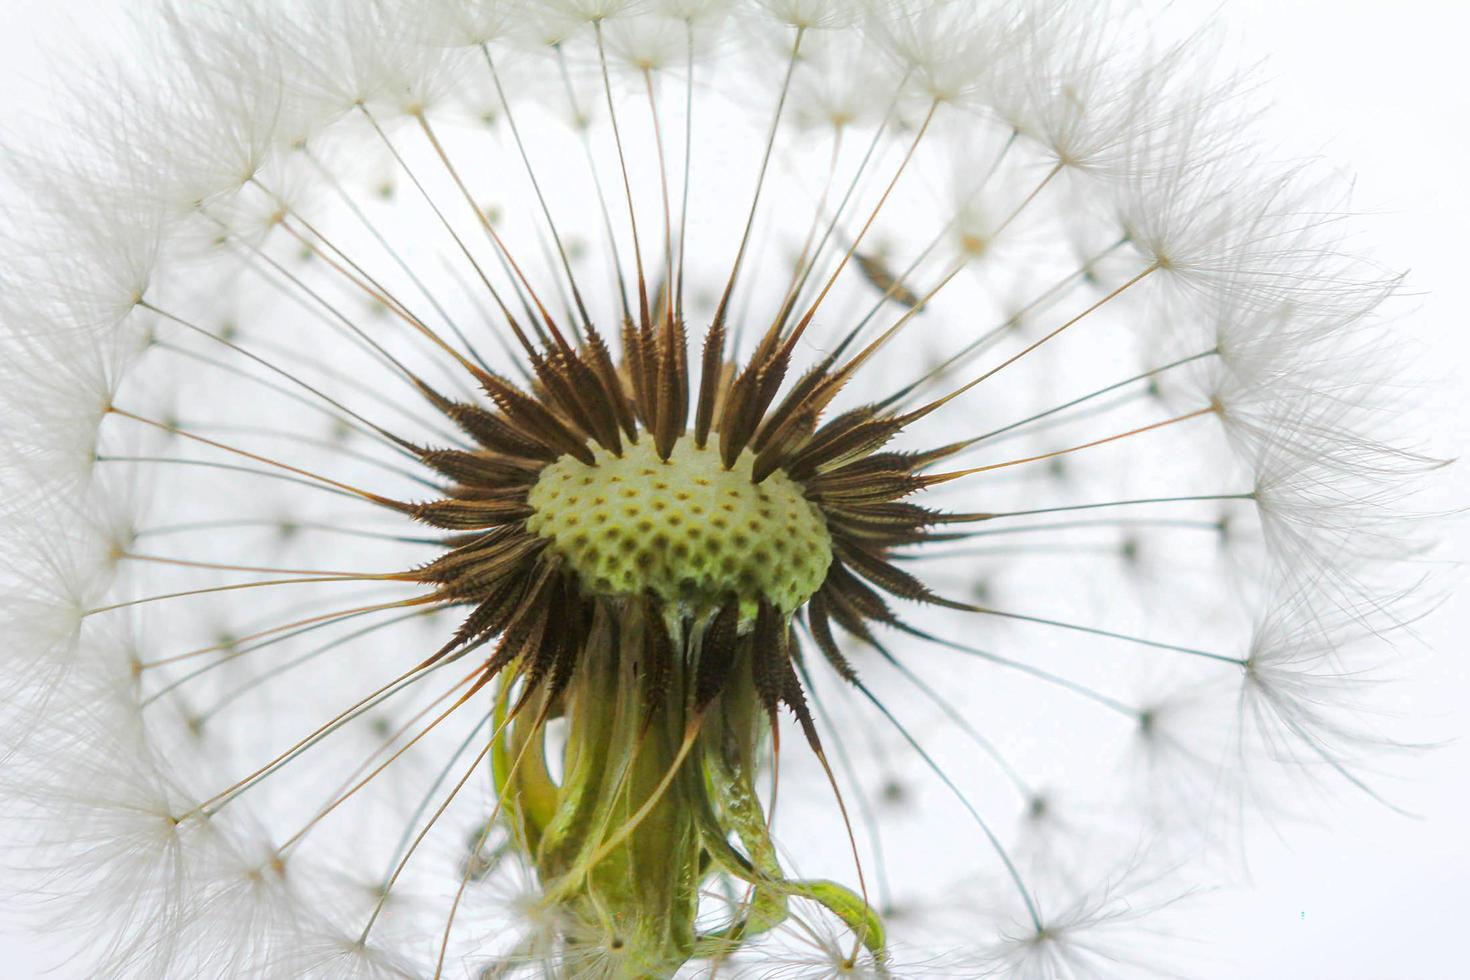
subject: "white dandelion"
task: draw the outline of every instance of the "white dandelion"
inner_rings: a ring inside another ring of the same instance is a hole
[[[1403,421],[1413,402],[1375,312],[1399,280],[1341,250],[1340,200],[1249,137],[1253,106],[1195,40],[1155,39],[1139,14],[1058,0],[254,0],[226,5],[165,5],[141,22],[150,56],[92,73],[55,148],[11,143],[0,452],[8,853],[26,903],[91,974],[124,977],[1100,976],[1169,973],[1164,934],[1211,938],[1182,898],[1229,875],[1210,855],[1294,776],[1379,796],[1377,762],[1398,743],[1371,712],[1371,678],[1424,607],[1413,494],[1438,464]]]

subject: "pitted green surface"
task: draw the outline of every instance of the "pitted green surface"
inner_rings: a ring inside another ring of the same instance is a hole
[[[803,496],[800,486],[778,471],[758,485],[751,482],[753,455],[747,450],[727,472],[715,448],[698,449],[690,438],[680,439],[667,462],[659,459],[648,437],[618,457],[598,448],[594,466],[567,456],[546,467],[528,498],[535,512],[527,521],[528,530],[547,539],[579,576],[584,588],[602,595],[631,596],[652,592],[668,602],[707,608],[736,596],[748,614],[761,597],[790,614],[819,588],[831,562],[831,541],[821,512]]]

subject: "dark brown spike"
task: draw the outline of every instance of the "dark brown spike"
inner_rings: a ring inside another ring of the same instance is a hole
[[[559,631],[549,628],[557,605],[554,593],[541,602],[534,621],[522,635],[513,655],[518,661],[518,677],[522,682],[521,692],[511,710],[511,715],[518,715],[537,692],[545,674],[555,661]]]
[[[454,576],[476,561],[483,561],[512,549],[524,541],[534,541],[535,536],[527,533],[519,527],[493,527],[474,536],[472,540],[422,566],[415,574],[427,582],[447,582],[444,576]]]
[[[494,486],[478,486],[459,484],[451,486],[445,495],[456,500],[494,502],[526,502],[531,488],[525,483]]]
[[[439,473],[463,484],[496,486],[508,483],[533,483],[546,464],[541,460],[489,451],[466,451],[447,449],[421,449],[416,452],[424,464]]]
[[[451,419],[485,449],[510,455],[531,457],[545,461],[554,460],[560,455],[555,447],[515,426],[505,417],[473,405],[462,403],[455,405]]]
[[[543,628],[548,613],[543,608],[539,607],[532,610],[530,619],[524,629],[515,633],[507,631],[502,634],[494,652],[485,665],[484,669],[487,674],[492,676],[498,673],[521,655],[528,637],[538,635]]]
[[[847,410],[833,417],[819,431],[825,439],[847,431],[860,424],[878,416],[879,410],[875,404],[864,404]]]
[[[624,319],[621,333],[624,367],[632,397],[633,408],[636,416],[647,428],[652,426],[646,410],[650,400],[647,388],[647,373],[643,362],[645,352],[642,345],[639,330],[630,319]]]
[[[753,389],[755,382],[753,368],[748,367],[736,374],[726,393],[719,422],[719,446],[722,460],[726,468],[733,466],[743,448],[744,440],[739,431],[743,426],[748,404],[754,396]]]
[[[660,358],[658,337],[652,328],[646,325],[636,333],[639,352],[638,364],[642,373],[641,384],[644,399],[639,409],[646,426],[651,431],[657,428],[657,409],[659,382],[659,364]]]
[[[524,684],[520,699],[523,703],[539,686],[556,663],[563,644],[567,642],[569,636],[575,639],[576,632],[572,618],[573,611],[568,588],[561,576],[552,576],[544,592],[542,603],[546,611],[546,618],[535,638],[536,643],[526,642],[523,656],[520,676]]]
[[[922,299],[898,279],[889,269],[885,261],[878,256],[854,251],[853,256],[863,276],[873,286],[883,292],[885,299],[890,299],[911,310],[918,310],[922,305]]]
[[[806,482],[806,494],[815,501],[841,503],[848,505],[894,501],[918,491],[925,486],[923,479],[905,470],[893,470],[874,474],[860,474],[848,477],[822,474]]]
[[[920,454],[907,452],[877,452],[851,460],[835,466],[824,468],[821,474],[823,478],[841,478],[892,471],[915,472],[918,468]]]
[[[661,459],[668,460],[677,439],[682,435],[686,425],[688,379],[685,373],[685,337],[682,325],[675,323],[667,323],[659,347],[655,415],[655,447]]]
[[[502,379],[491,376],[483,383],[487,393],[508,418],[532,437],[577,459],[587,465],[595,465],[595,457],[586,444],[585,439],[580,438],[550,411],[534,398]]]
[[[833,535],[859,540],[875,550],[905,547],[934,540],[934,536],[927,530],[880,522],[865,522],[849,518],[837,520],[828,514],[828,525]]]
[[[920,469],[947,458],[975,444],[975,439],[964,439],[931,450],[917,451],[907,454],[910,458],[914,467]],[[901,416],[900,421],[906,426],[910,424],[911,420],[909,416]]]
[[[827,447],[837,441],[845,438],[856,429],[877,417],[877,408],[872,405],[864,405],[842,413],[820,426],[806,445],[789,460],[785,468],[788,473],[799,472],[814,473],[828,455]]]
[[[829,431],[830,425],[819,430],[805,447],[792,458],[785,470],[796,479],[806,479],[819,471],[872,452],[880,448],[902,430],[902,422],[890,417],[871,417],[835,431]]]
[[[919,505],[903,501],[887,502],[849,506],[835,506],[824,511],[829,522],[848,522],[873,526],[881,525],[909,529],[925,528],[942,523],[943,514]]]
[[[828,600],[824,590],[819,590],[808,603],[806,611],[807,624],[814,640],[827,661],[845,681],[854,682],[857,678],[857,673],[841,650],[832,634],[828,609]]]
[[[489,616],[474,640],[456,654],[456,659],[499,634],[500,638],[496,651],[487,661],[485,666],[486,676],[492,676],[515,657],[525,636],[529,617],[532,627],[537,617],[545,615],[543,604],[539,602],[540,592],[556,567],[554,563],[544,563],[536,573],[507,581],[502,587],[504,595],[503,610]],[[439,653],[420,666],[427,666],[440,657]],[[467,632],[463,625],[459,632]]]
[[[715,323],[706,334],[702,355],[700,388],[695,417],[695,442],[701,449],[706,445],[713,423],[720,390],[724,383],[724,351],[725,329],[722,323]]]
[[[834,592],[829,598],[829,617],[849,634],[866,642],[873,643],[877,641],[869,627],[870,620],[864,616],[858,608],[844,596]]]
[[[544,600],[546,586],[553,578],[555,566],[549,563],[544,565],[536,576],[526,587],[510,618],[504,625],[495,652],[487,661],[485,667],[486,674],[492,676],[500,671],[522,654],[529,642],[534,642],[544,629],[550,613],[548,605]]]
[[[690,399],[690,378],[688,358],[688,343],[686,326],[682,320],[671,320],[671,329],[677,337],[673,346],[674,354],[674,370],[680,380],[675,388],[676,402],[674,411],[677,419],[677,429],[682,434],[687,428],[689,419]]]
[[[433,527],[448,530],[469,530],[484,529],[520,523],[536,512],[524,499],[495,500],[444,499],[411,506],[407,512],[415,520]]]
[[[604,403],[600,384],[575,350],[559,350],[551,353],[547,359],[547,370],[551,376],[544,379],[548,392],[554,393],[556,403],[581,431],[609,450],[620,453],[621,445],[617,425],[609,406]]]
[[[439,558],[413,573],[416,581],[439,584],[441,593],[448,598],[476,600],[483,597],[485,591],[508,576],[523,572],[532,560],[545,546],[544,539],[517,532],[496,541],[492,547],[461,549]]]
[[[534,366],[540,388],[551,407],[557,408],[569,428],[585,438],[595,436],[596,429],[585,401],[585,392],[580,392],[572,376],[569,359],[563,351],[553,351],[546,357],[537,359]]]
[[[876,549],[927,542],[952,540],[967,536],[962,533],[935,532],[932,528],[941,522],[941,515],[920,506],[899,501],[849,507],[829,506],[823,509],[832,535],[856,537],[872,541]]]
[[[487,536],[487,532],[483,531],[463,532],[443,535],[438,541],[446,550],[456,550],[483,541]],[[496,529],[488,533],[492,534],[502,531],[508,532],[512,529]]]
[[[929,588],[913,575],[901,570],[853,540],[837,539],[834,543],[834,552],[859,575],[889,594],[912,601],[923,602],[933,602],[933,595]]]
[[[536,458],[554,459],[558,454],[544,443],[516,427],[507,419],[478,406],[434,395],[433,403],[436,408],[484,448],[510,455],[530,456]]]
[[[779,354],[765,363],[754,361],[737,377],[731,389],[720,424],[722,460],[727,468],[731,467],[747,446],[758,428],[762,417],[782,385],[789,363],[789,357]]]
[[[764,364],[776,355],[780,338],[781,328],[779,321],[772,323],[762,337],[751,357],[749,363],[752,367]]]
[[[751,432],[747,440],[753,437],[757,429],[779,393],[790,367],[790,356],[783,352],[770,359],[757,376],[756,397],[751,422]]]
[[[787,630],[778,609],[763,600],[759,605],[751,640],[751,663],[752,677],[756,693],[774,726],[778,714],[784,686],[783,663],[789,668],[789,656],[786,645]]]
[[[588,635],[592,610],[591,604],[581,598],[574,585],[567,585],[563,590],[563,607],[557,620],[559,627],[555,632],[556,648],[551,659],[548,698],[554,699],[560,696],[574,677],[576,668],[581,661],[583,652],[581,640]]]
[[[522,595],[514,612],[503,628],[502,635],[513,639],[530,628],[529,620],[546,608],[545,600],[549,589],[555,584],[561,567],[558,559],[539,561],[522,580],[524,585]]]
[[[440,648],[430,662],[437,661],[453,652],[458,658],[502,631],[515,613],[525,582],[510,578],[494,589],[491,594],[476,606],[456,630],[451,639]]]
[[[507,526],[461,536],[465,539],[460,541],[453,550],[422,565],[414,573],[422,581],[440,581],[436,576],[442,571],[457,567],[481,554],[496,550],[527,536],[517,528]]]
[[[820,416],[820,410],[815,406],[810,406],[797,415],[789,417],[781,427],[779,432],[769,439],[758,452],[752,468],[752,482],[761,483],[775,472],[783,467],[794,451],[808,440],[815,429]]]
[[[814,368],[808,371],[778,407],[766,420],[754,443],[757,452],[766,457],[767,475],[786,463],[784,457],[794,456],[797,450],[813,436],[822,415],[846,384],[847,375],[829,373],[836,357],[830,354]]]
[[[513,621],[521,608],[528,583],[526,577],[510,578],[496,588],[484,602],[475,611],[470,618],[479,618],[478,628],[474,632],[492,635],[497,635],[503,632]]]
[[[621,456],[622,446],[619,415],[615,403],[604,387],[601,379],[581,353],[574,353],[566,357],[568,373],[577,394],[584,406],[593,429],[592,433],[602,447]]]
[[[731,602],[720,609],[706,629],[701,646],[698,664],[696,668],[694,709],[696,714],[702,714],[723,690],[743,641],[738,633],[739,609],[738,603]]]
[[[480,595],[496,583],[508,576],[522,574],[527,566],[544,549],[544,540],[532,539],[517,545],[514,549],[493,562],[485,560],[466,570],[465,574],[451,584],[455,590],[466,595]]]
[[[752,441],[752,448],[759,453],[776,432],[791,416],[800,412],[807,401],[821,385],[832,363],[830,355],[803,373],[775,410],[771,412]]]
[[[795,637],[788,633],[784,646],[785,650],[776,665],[780,687],[780,700],[786,704],[796,718],[812,751],[820,756],[823,750],[807,700],[795,667],[795,662],[799,657],[799,648],[795,644]]]
[[[827,595],[830,616],[851,632],[863,638],[870,636],[864,623],[870,621],[892,624],[897,622],[897,618],[881,595],[850,571],[839,558],[833,561],[822,590]]]
[[[789,364],[789,356],[774,349],[772,333],[768,332],[744,369],[737,374],[725,400],[719,421],[721,457],[727,469],[731,467],[755,434],[766,411],[783,383]]]
[[[613,412],[625,436],[631,440],[636,440],[638,433],[635,415],[622,379],[619,375],[606,343],[597,331],[589,325],[586,329],[587,339],[583,347],[590,370],[596,377],[607,403]]]
[[[665,704],[671,688],[675,662],[675,652],[660,612],[661,604],[657,599],[650,597],[643,602],[643,653],[641,662],[643,673],[643,695],[646,714],[642,727],[646,729],[655,715]]]

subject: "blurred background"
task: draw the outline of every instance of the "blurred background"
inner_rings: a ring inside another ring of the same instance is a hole
[[[1470,5],[1460,0],[1178,0],[1151,0],[1160,16],[1186,23],[1215,17],[1247,63],[1260,63],[1259,80],[1278,106],[1262,123],[1296,152],[1355,176],[1359,239],[1389,269],[1409,271],[1408,292],[1390,312],[1433,351],[1443,385],[1439,415],[1446,425],[1433,449],[1458,456],[1470,442],[1470,326],[1463,306],[1470,267],[1470,87],[1465,86],[1464,38],[1470,35]],[[1408,819],[1362,796],[1335,807],[1316,825],[1285,825],[1250,842],[1248,885],[1198,897],[1189,921],[1210,923],[1208,942],[1189,941],[1189,978],[1323,978],[1327,980],[1432,980],[1465,976],[1464,917],[1470,906],[1470,747],[1458,736],[1470,730],[1470,676],[1462,643],[1470,624],[1470,601],[1456,597],[1419,626],[1417,641],[1403,644],[1405,682],[1394,687],[1392,704],[1415,721],[1412,729],[1446,743],[1432,753],[1394,760],[1381,786],[1396,805],[1421,816]],[[42,132],[61,85],[59,62],[48,54],[108,37],[108,27],[147,0],[0,0],[0,144]],[[39,975],[55,959],[44,943],[14,928],[14,910],[0,910],[0,975],[18,980]],[[1438,504],[1449,511],[1470,501],[1470,472],[1462,462]],[[1445,562],[1470,554],[1470,532],[1459,517],[1446,525]],[[49,976],[80,977],[63,963]]]

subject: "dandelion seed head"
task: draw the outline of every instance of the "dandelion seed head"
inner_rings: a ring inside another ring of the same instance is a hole
[[[858,22],[871,10],[881,7],[881,3],[869,3],[864,0],[854,3],[837,0],[757,0],[756,6],[781,23],[799,30],[808,30],[846,27]]]
[[[12,155],[24,196],[5,211],[1,611],[8,665],[4,788],[40,916],[106,976],[1093,976],[1152,969],[1155,934],[1249,810],[1271,813],[1298,773],[1381,797],[1372,766],[1403,743],[1379,731],[1371,682],[1420,611],[1416,493],[1439,465],[1419,442],[1379,310],[1400,280],[1344,249],[1344,199],[1255,140],[1238,78],[1121,6],[873,0],[256,0],[227,6],[163,5],[138,66],[92,70],[67,130]]]

